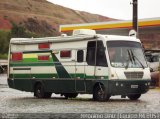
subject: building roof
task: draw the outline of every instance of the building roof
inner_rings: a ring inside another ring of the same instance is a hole
[[[116,21],[102,22],[90,23],[78,24],[74,24],[60,25],[60,27],[59,31],[62,32],[66,32],[71,31],[75,29],[92,29],[96,30],[109,29],[126,28],[127,28],[131,29],[132,27],[132,20],[127,20],[129,21]],[[148,19],[140,19],[138,22],[138,26],[141,27],[157,26],[160,26],[160,18],[152,18]]]

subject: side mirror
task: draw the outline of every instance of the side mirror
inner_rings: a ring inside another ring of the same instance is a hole
[[[84,51],[82,50],[78,50],[77,53],[77,62],[83,62],[84,56]]]

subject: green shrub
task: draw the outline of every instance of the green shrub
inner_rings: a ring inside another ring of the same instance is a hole
[[[23,25],[17,25],[14,23],[12,23],[12,27],[13,26],[11,30],[9,31],[4,30],[0,30],[0,58],[5,58],[6,60],[7,56],[6,54],[8,53],[10,39],[13,38],[29,38],[33,37],[35,38],[39,37],[43,37],[43,34],[39,35],[35,33],[27,31]]]
[[[0,54],[0,59],[8,59],[8,54]]]
[[[8,49],[11,36],[10,31],[6,31],[0,30],[0,54],[4,54],[8,52]]]

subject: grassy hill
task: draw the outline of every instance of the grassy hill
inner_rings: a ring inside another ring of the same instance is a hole
[[[77,11],[57,5],[49,2],[45,0],[0,0],[0,51],[0,59],[3,58],[7,58],[7,55],[9,43],[10,39],[14,37],[35,37],[54,36],[59,35],[59,25],[62,24],[72,24],[85,23],[94,22],[109,21],[114,19],[94,14],[86,13],[88,12]]]
[[[51,36],[60,34],[59,33],[59,25],[62,24],[72,24],[85,23],[94,22],[109,21],[114,19],[94,14],[87,13],[85,12],[77,11],[67,8],[54,4],[51,3],[45,0],[0,0],[0,29],[11,29],[13,24],[13,23],[19,26],[23,26],[27,31],[46,36]]]

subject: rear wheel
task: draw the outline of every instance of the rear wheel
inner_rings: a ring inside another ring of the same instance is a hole
[[[52,93],[50,92],[45,92],[44,94],[44,98],[51,98]]]
[[[93,99],[96,101],[105,101],[109,100],[110,96],[111,95],[108,95],[106,91],[104,86],[100,84],[98,85],[94,88],[93,95]]]
[[[52,94],[51,92],[45,92],[44,90],[44,86],[40,83],[36,85],[35,88],[34,95],[38,98],[50,98]]]
[[[71,98],[76,98],[78,95],[78,93],[68,93],[64,94],[64,95],[66,99]]]
[[[141,94],[131,94],[127,96],[129,97],[128,98],[131,100],[138,100],[140,98]]]

